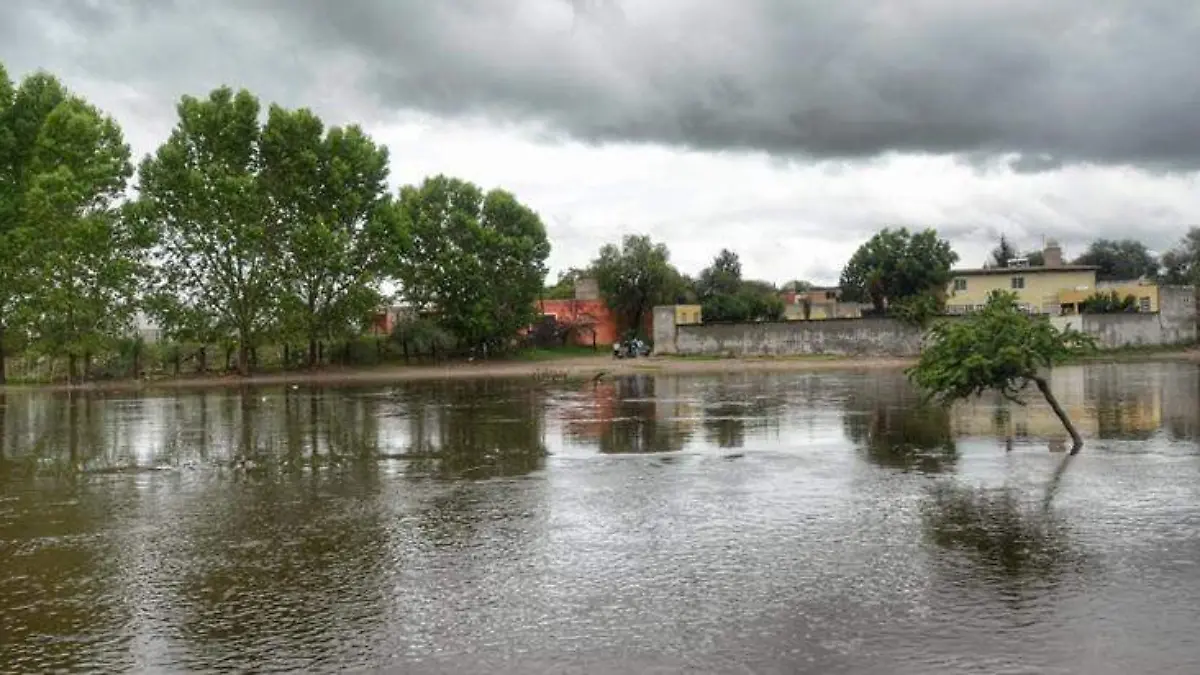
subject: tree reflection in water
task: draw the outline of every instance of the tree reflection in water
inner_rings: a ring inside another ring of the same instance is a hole
[[[855,391],[846,403],[844,426],[847,437],[862,449],[871,462],[883,467],[927,473],[941,473],[954,468],[958,455],[950,423],[950,415],[947,409],[922,404],[918,395],[903,382],[884,382],[876,380]]]
[[[1064,461],[1056,472],[1041,503],[1032,502],[1012,488],[970,488],[950,482],[942,482],[932,487],[922,509],[923,530],[929,542],[940,548],[959,552],[976,565],[991,572],[991,576],[1010,579],[1033,578],[1053,579],[1081,564],[1081,554],[1073,548],[1067,523],[1050,508],[1050,502],[1068,462]]]

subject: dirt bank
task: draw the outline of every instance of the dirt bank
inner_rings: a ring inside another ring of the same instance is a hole
[[[226,376],[195,377],[98,382],[80,384],[14,385],[0,387],[0,391],[36,388],[44,390],[99,390],[108,391],[221,387],[292,384],[376,384],[420,380],[502,377],[537,377],[547,379],[561,379],[646,373],[677,374],[712,374],[717,373],[903,369],[915,363],[915,359],[871,357],[715,358],[685,358],[657,357],[623,360],[598,355],[534,361],[455,362],[437,366],[384,366],[358,369],[338,368],[280,373],[266,373],[248,377]],[[1117,351],[1100,354],[1081,360],[1088,363],[1101,362],[1183,361],[1200,364],[1200,349],[1165,351]]]
[[[101,390],[106,391],[191,388],[291,384],[366,384],[438,379],[507,377],[535,377],[558,379],[649,373],[695,374],[737,372],[896,369],[909,366],[913,361],[907,359],[818,357],[766,359],[700,359],[653,357],[618,361],[610,356],[588,356],[536,361],[457,362],[433,366],[386,366],[358,369],[328,368],[315,371],[258,374],[249,377],[225,376],[171,378],[139,381],[135,380],[96,382],[79,384],[11,385],[2,389],[15,390],[35,388],[45,390]]]

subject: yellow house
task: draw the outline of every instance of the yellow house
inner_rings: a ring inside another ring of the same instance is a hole
[[[1077,293],[1087,297],[1096,292],[1095,267],[1083,266],[1062,266],[1058,267],[1016,267],[955,270],[947,289],[946,310],[952,314],[962,314],[981,308],[992,291],[1001,290],[1014,292],[1027,312],[1057,315],[1062,313],[1063,296],[1071,298]]]
[[[693,325],[702,323],[702,314],[700,305],[674,305],[675,315],[675,325]]]

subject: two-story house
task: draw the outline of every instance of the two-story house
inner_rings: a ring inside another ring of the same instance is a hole
[[[1031,266],[1023,259],[1012,260],[1007,267],[953,270],[946,297],[946,311],[951,314],[964,314],[981,308],[986,302],[989,293],[995,290],[1003,290],[1015,293],[1026,310],[1031,313],[1056,315],[1076,312],[1078,299],[1089,297],[1097,291],[1096,267],[1064,264],[1061,247],[1055,241],[1048,241],[1044,251],[1044,266]]]

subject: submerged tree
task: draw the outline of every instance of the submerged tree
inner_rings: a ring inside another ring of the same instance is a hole
[[[928,396],[946,405],[957,400],[981,396],[985,391],[995,390],[1008,400],[1022,404],[1019,395],[1031,384],[1035,385],[1069,433],[1073,442],[1071,455],[1081,450],[1083,442],[1073,424],[1051,391],[1047,377],[1048,370],[1072,356],[1093,350],[1096,344],[1091,337],[1072,329],[1059,330],[1044,317],[1031,316],[1020,310],[1015,293],[992,291],[983,310],[961,319],[938,322],[931,328],[926,346],[917,365],[908,371],[909,378]]]

